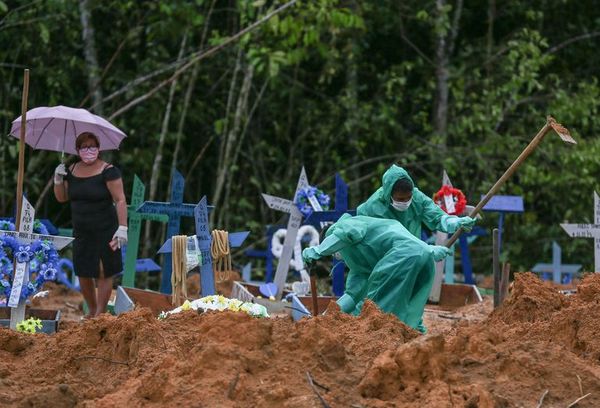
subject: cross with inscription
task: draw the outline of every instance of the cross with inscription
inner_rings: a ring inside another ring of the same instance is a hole
[[[600,199],[597,193],[594,190],[594,224],[561,224],[561,226],[567,233],[570,237],[581,238],[594,238],[594,272],[600,273]]]
[[[35,212],[34,209],[25,197],[23,197],[19,231],[10,231],[0,230],[0,234],[13,237],[23,244],[28,244],[38,240],[46,241],[52,244],[58,250],[63,248],[73,241],[74,238],[39,234],[33,233],[33,228]],[[8,306],[12,308],[10,322],[10,328],[14,330],[17,324],[24,320],[25,314],[25,299],[20,298],[22,289],[29,281],[29,262],[18,262],[15,258],[15,265],[11,292],[8,301]]]
[[[309,186],[305,170],[303,166],[294,195],[294,200],[289,200],[265,194],[261,194],[269,207],[269,208],[290,214],[287,226],[287,230],[280,259],[276,270],[274,282],[277,287],[276,299],[280,300],[282,296],[289,269],[290,261],[294,252],[298,230],[302,222],[303,215],[294,203],[295,199],[300,191]]]

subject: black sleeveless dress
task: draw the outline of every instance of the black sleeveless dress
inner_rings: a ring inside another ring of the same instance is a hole
[[[79,177],[72,175],[71,170],[67,170],[68,194],[70,198],[74,241],[73,246],[73,255],[74,271],[77,276],[89,278],[109,277],[122,272],[122,260],[120,248],[114,251],[110,248],[109,244],[119,225],[115,206],[106,182],[121,178],[121,172],[115,167],[105,167],[100,174],[88,177]],[[99,274],[102,266],[103,273]]]

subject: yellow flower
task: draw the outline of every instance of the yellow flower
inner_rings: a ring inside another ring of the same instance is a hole
[[[182,304],[181,308],[183,312],[184,311],[190,310],[192,309],[191,304],[188,299]]]

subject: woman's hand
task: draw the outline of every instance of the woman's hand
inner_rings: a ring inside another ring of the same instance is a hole
[[[121,248],[122,246],[127,244],[128,240],[128,229],[127,227],[123,225],[119,225],[118,229],[117,229],[112,238],[111,242],[116,241],[117,248]]]
[[[110,241],[109,242],[109,247],[114,251],[115,251],[120,248],[119,247],[118,239],[115,238]]]

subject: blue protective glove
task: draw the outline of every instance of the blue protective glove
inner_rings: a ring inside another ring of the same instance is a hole
[[[446,256],[448,256],[452,254],[452,250],[451,249],[444,246],[434,245],[430,247],[432,248],[432,254],[435,261],[439,261],[443,260]]]
[[[445,221],[445,226],[448,233],[455,233],[458,229],[462,227],[464,231],[469,232],[471,231],[477,219],[466,216],[464,217],[448,217]]]

